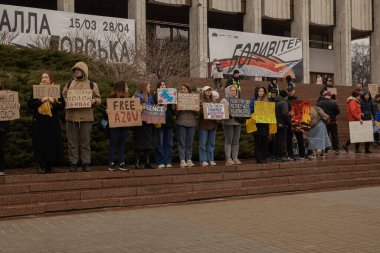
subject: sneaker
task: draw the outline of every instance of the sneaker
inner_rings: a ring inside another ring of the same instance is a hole
[[[116,169],[116,168],[114,163],[110,163],[109,166],[108,170],[111,171],[115,171]]]
[[[5,176],[5,173],[2,171],[0,171],[0,176]]]
[[[359,149],[357,149],[356,148],[355,153],[361,153],[363,152]]]
[[[40,174],[46,174],[46,170],[43,168],[40,167],[37,169],[37,173]]]
[[[171,164],[167,164],[166,167],[167,168],[172,168],[172,165]]]
[[[180,167],[182,168],[187,167],[187,164],[185,160],[181,160],[180,163]]]
[[[210,161],[210,166],[216,166],[217,165],[214,161]]]
[[[238,165],[242,164],[242,162],[237,158],[233,158],[233,162]]]
[[[84,172],[90,172],[91,169],[90,168],[89,164],[83,164],[82,169]]]
[[[71,164],[69,170],[69,172],[76,172],[77,170],[77,165],[75,164]]]
[[[159,164],[158,167],[159,169],[164,168],[165,168],[165,165],[163,164]]]
[[[235,163],[231,158],[227,158],[226,163],[227,167],[229,165],[235,165]]]
[[[205,162],[201,162],[201,166],[204,167],[205,167],[209,166],[208,162],[204,161]]]
[[[298,157],[298,160],[305,160],[305,157]]]
[[[346,153],[350,152],[348,150],[348,146],[344,145],[342,147],[346,152]]]
[[[187,161],[187,166],[189,167],[193,167],[196,165],[190,160]]]
[[[128,168],[127,168],[125,163],[120,163],[119,166],[119,170],[124,171],[128,171]]]
[[[340,155],[340,151],[338,150],[334,150],[334,152],[336,155]]]

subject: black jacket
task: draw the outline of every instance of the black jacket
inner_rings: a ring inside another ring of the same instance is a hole
[[[330,123],[332,123],[336,122],[336,118],[340,113],[340,111],[338,105],[335,100],[331,99],[321,98],[317,104],[317,106],[324,110],[324,112],[330,116]]]
[[[277,124],[278,128],[285,127],[291,123],[290,120],[288,106],[288,104],[281,95],[277,95],[274,100],[275,102],[275,108]]]
[[[361,107],[361,111],[363,114],[362,120],[369,120],[376,119],[375,108],[375,107],[372,101],[370,100],[365,101],[367,100],[362,99],[360,102]]]

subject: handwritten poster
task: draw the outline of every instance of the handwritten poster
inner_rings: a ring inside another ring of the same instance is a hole
[[[203,109],[204,119],[218,120],[227,119],[229,118],[229,114],[226,112],[228,111],[226,105],[222,103],[203,103]]]
[[[79,108],[90,108],[91,106],[92,92],[92,90],[68,90],[67,94],[66,105],[66,109]]]
[[[368,90],[370,93],[372,98],[376,98],[374,97],[379,93],[378,90],[378,85],[376,84],[368,84]]]
[[[7,90],[3,90],[1,91],[0,92],[0,121],[6,121],[18,119],[20,118],[20,111],[19,113],[20,106],[19,101],[18,92],[11,91]]]
[[[250,108],[250,100],[240,99],[229,99],[230,113],[231,116],[234,117],[244,117],[248,118],[251,117]]]
[[[33,98],[38,99],[40,99],[44,97],[60,98],[61,95],[60,90],[60,86],[58,85],[33,85]]]
[[[141,107],[140,100],[136,98],[108,98],[107,101],[108,116],[109,126],[111,128],[121,127],[140,126],[142,125]]]
[[[162,88],[158,89],[157,90],[157,104],[161,105],[166,104],[177,104],[177,89],[173,88]]]
[[[154,106],[143,104],[142,115],[142,121],[152,124],[165,124],[166,122],[166,108],[161,106]]]
[[[198,93],[178,93],[178,97],[177,110],[181,111],[184,110],[195,111],[199,111],[200,109],[200,94]]]
[[[254,106],[255,110],[254,113],[254,117],[256,121],[256,123],[278,123],[276,122],[275,107],[275,103],[273,102],[256,101]]]

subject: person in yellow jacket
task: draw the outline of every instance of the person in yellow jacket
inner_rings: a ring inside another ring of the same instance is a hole
[[[66,105],[66,127],[68,142],[68,152],[70,163],[70,172],[73,172],[77,170],[77,166],[79,159],[78,152],[80,146],[80,155],[83,171],[88,172],[90,171],[91,157],[91,150],[90,146],[92,126],[94,121],[93,108],[97,106],[101,103],[101,99],[98,86],[95,82],[89,80],[88,75],[88,67],[86,63],[82,62],[78,62],[72,67],[73,79],[66,84],[63,90],[63,95],[66,101],[68,100],[68,90],[92,90],[91,107],[73,108],[67,108],[67,102]]]

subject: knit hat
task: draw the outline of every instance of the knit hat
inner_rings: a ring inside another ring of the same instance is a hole
[[[276,88],[272,88],[270,91],[270,93],[274,93],[278,94],[278,89]]]
[[[235,69],[233,72],[233,75],[238,74],[239,74],[239,70]]]

